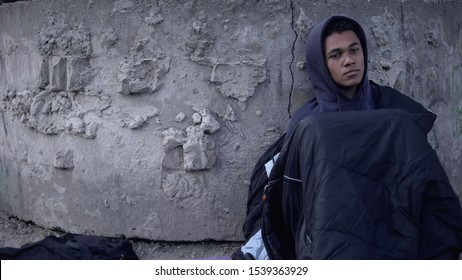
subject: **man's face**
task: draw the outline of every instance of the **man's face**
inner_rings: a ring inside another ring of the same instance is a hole
[[[364,54],[359,39],[353,31],[349,30],[341,33],[334,33],[326,37],[325,42],[325,57],[328,68],[333,79],[337,84],[345,89],[345,94],[351,99],[356,93],[356,88],[362,79],[364,71]]]

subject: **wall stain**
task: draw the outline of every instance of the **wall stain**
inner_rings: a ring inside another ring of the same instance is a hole
[[[0,111],[2,118],[2,120],[4,132],[6,137],[8,136],[8,132],[7,132],[5,120],[4,113],[1,109]]]
[[[452,66],[451,81],[451,87],[450,92],[451,90],[452,111],[452,115],[453,133],[455,137],[462,136],[462,64]]]
[[[9,193],[8,182],[9,172],[8,167],[4,158],[2,159],[4,160],[0,161],[2,180],[1,179],[2,185],[2,186],[0,190],[0,200],[4,206],[8,205],[9,199]],[[3,207],[1,207],[2,210],[7,210]]]

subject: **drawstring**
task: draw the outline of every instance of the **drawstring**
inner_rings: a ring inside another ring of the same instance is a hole
[[[338,111],[341,111],[340,101],[340,97],[338,93],[337,96],[337,103]]]
[[[364,98],[364,94],[361,94],[360,98],[362,109],[363,110],[367,110],[367,108],[365,106]],[[362,89],[361,90],[362,92]]]

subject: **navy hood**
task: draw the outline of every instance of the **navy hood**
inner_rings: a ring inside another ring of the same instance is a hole
[[[306,59],[309,76],[313,85],[316,98],[319,104],[318,110],[321,112],[359,110],[369,109],[372,104],[372,97],[370,93],[370,87],[367,72],[367,67],[368,53],[365,33],[359,23],[347,17],[337,15],[326,19],[312,28],[308,35],[306,42]],[[332,21],[338,19],[342,19],[351,22],[356,28],[355,32],[359,38],[364,56],[364,73],[361,84],[358,86],[358,90],[355,96],[351,100],[344,95],[344,90],[335,83],[330,73],[325,60],[325,56],[323,35],[327,25]]]
[[[368,55],[366,37],[363,29],[359,23],[352,19],[344,16],[336,15],[328,18],[314,26],[307,35],[306,44],[306,60],[309,77],[314,88],[315,98],[307,102],[293,115],[288,128],[288,134],[290,134],[297,124],[305,117],[313,113],[319,113],[339,111],[367,110],[376,108],[375,107],[367,73],[368,59]],[[359,38],[363,50],[364,58],[364,72],[361,83],[358,85],[358,89],[356,95],[350,99],[344,95],[344,90],[336,84],[331,75],[325,60],[324,44],[323,35],[327,25],[332,21],[338,19],[342,19],[351,22],[355,27],[356,34]]]

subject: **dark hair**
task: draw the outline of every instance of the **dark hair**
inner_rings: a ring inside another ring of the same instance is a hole
[[[327,24],[324,30],[323,35],[323,39],[334,33],[341,33],[345,31],[349,31],[350,30],[354,32],[358,38],[361,38],[360,34],[362,33],[358,30],[358,26],[353,22],[347,19],[341,18],[337,18],[339,19],[334,19]]]

